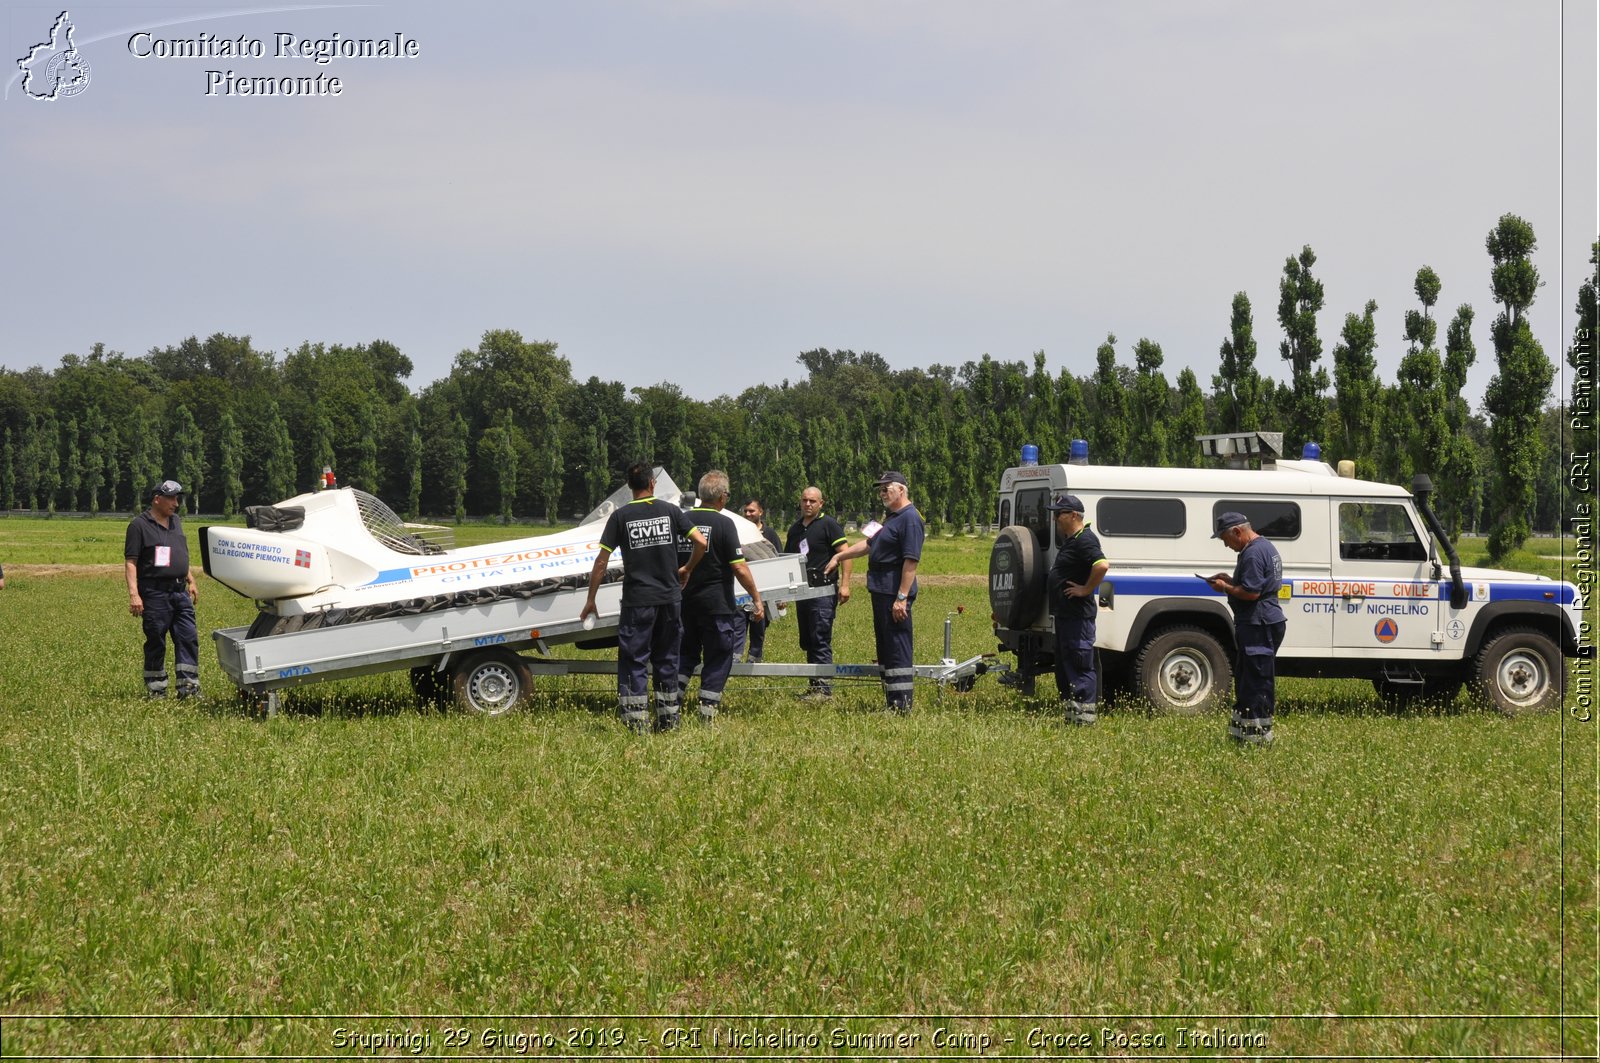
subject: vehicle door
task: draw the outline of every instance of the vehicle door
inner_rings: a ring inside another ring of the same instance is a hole
[[[1409,505],[1400,500],[1333,499],[1332,514],[1335,549],[1329,598],[1333,604],[1334,645],[1342,655],[1412,658],[1437,652],[1442,614],[1438,583],[1422,532]]]

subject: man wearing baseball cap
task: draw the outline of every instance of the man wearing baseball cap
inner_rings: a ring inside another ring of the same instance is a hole
[[[1047,581],[1047,592],[1055,633],[1055,675],[1066,722],[1078,725],[1093,725],[1097,717],[1098,684],[1094,656],[1097,607],[1095,593],[1110,567],[1098,538],[1085,521],[1083,504],[1077,496],[1063,493],[1055,495],[1046,508],[1054,513],[1058,551]]]
[[[1282,560],[1272,543],[1254,531],[1247,516],[1237,511],[1227,511],[1217,515],[1214,536],[1239,554],[1233,576],[1218,573],[1206,581],[1213,589],[1228,596],[1235,623],[1236,645],[1235,676],[1235,706],[1230,725],[1230,738],[1248,744],[1270,744],[1273,739],[1273,716],[1275,708],[1275,655],[1286,633],[1286,618],[1277,600],[1282,581]]]
[[[150,698],[164,698],[167,692],[166,639],[170,632],[173,642],[179,699],[200,695],[195,606],[198,594],[181,520],[178,515],[184,490],[175,480],[166,479],[152,487],[150,508],[131,519],[125,538],[125,575],[130,598],[130,613],[142,620],[144,636],[144,684]]]
[[[917,592],[916,574],[924,541],[924,522],[909,498],[906,475],[898,471],[885,470],[876,481],[887,512],[880,528],[868,525],[863,531],[866,538],[831,555],[823,572],[828,577],[844,561],[865,555],[868,559],[867,587],[872,601],[877,652],[888,708],[905,715],[913,708],[914,677],[912,609]]]

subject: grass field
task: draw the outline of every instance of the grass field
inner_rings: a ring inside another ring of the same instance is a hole
[[[1549,1056],[1595,1053],[1596,726],[1564,714],[1508,719],[1461,702],[1453,714],[1382,715],[1366,683],[1285,681],[1273,749],[1233,749],[1220,717],[1178,719],[1115,711],[1079,732],[985,679],[968,695],[920,687],[912,718],[884,715],[876,685],[844,686],[830,708],[798,703],[796,682],[734,683],[718,726],[658,737],[628,737],[610,717],[614,688],[601,677],[544,687],[531,710],[494,721],[418,710],[401,675],[296,690],[272,721],[241,712],[202,634],[203,704],[141,700],[138,624],[127,615],[119,565],[121,521],[0,519],[0,644],[0,1055],[34,1055],[437,1055],[952,1055]],[[983,582],[987,540],[936,542],[917,616],[919,661],[941,655],[941,619],[957,609],[955,656],[992,650]],[[249,622],[252,605],[202,580],[201,631]],[[836,642],[841,660],[871,659],[870,615],[863,600],[843,609]],[[1561,544],[1536,541],[1517,567],[1559,574]],[[799,660],[792,618],[769,630],[769,659]],[[461,536],[496,538],[530,532],[483,525]]]

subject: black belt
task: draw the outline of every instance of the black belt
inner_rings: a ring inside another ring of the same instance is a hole
[[[187,589],[187,583],[186,578],[166,578],[164,579],[155,579],[141,580],[139,584],[141,591],[145,589],[167,591],[183,591]]]

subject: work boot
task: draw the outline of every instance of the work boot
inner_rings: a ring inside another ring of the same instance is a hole
[[[1096,723],[1097,715],[1097,707],[1095,703],[1080,703],[1073,701],[1067,701],[1065,709],[1065,719],[1068,724],[1078,726],[1091,726]]]
[[[675,712],[656,716],[653,728],[656,733],[664,733],[672,731],[678,728],[681,721],[681,715]]]

